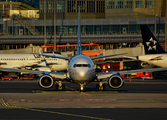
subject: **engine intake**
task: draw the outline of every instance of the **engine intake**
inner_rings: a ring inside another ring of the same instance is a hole
[[[124,83],[123,79],[120,75],[116,74],[113,75],[112,74],[108,80],[108,83],[109,87],[114,88],[118,88],[122,87]]]
[[[44,88],[50,88],[54,85],[54,81],[51,75],[47,75],[45,74],[41,76],[38,81],[39,86],[40,86]]]

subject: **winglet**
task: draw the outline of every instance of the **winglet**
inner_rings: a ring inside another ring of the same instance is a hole
[[[81,42],[80,29],[80,6],[78,6],[78,50],[77,55],[81,55],[82,54],[81,49]]]
[[[165,53],[165,52],[155,37],[148,27],[147,25],[140,25],[140,27],[142,34],[143,43],[145,50],[145,54],[154,54],[161,53]]]

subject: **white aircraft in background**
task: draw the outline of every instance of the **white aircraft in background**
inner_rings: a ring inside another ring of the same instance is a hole
[[[156,39],[152,32],[150,30],[147,25],[140,25],[141,30],[142,34],[143,43],[145,52],[145,55],[135,56],[137,57],[131,57],[125,56],[125,58],[127,58],[143,61],[145,65],[147,62],[150,65],[154,65],[160,67],[167,67],[167,54]]]
[[[67,70],[69,61],[64,59],[55,58],[47,57],[43,57],[43,56],[31,53],[1,53],[0,56],[0,67],[13,68],[25,69],[29,69],[43,71],[50,71],[48,72],[54,71],[58,71]],[[43,54],[50,55],[55,55],[63,57],[59,52],[54,52],[52,53],[45,53]]]
[[[140,72],[157,71],[166,70],[167,68],[146,69],[139,70],[121,71],[114,72],[100,73],[95,73],[95,69],[94,64],[92,60],[95,59],[101,58],[114,56],[119,55],[125,54],[127,53],[116,54],[104,56],[92,57],[90,58],[84,55],[82,55],[81,47],[80,32],[80,7],[78,7],[78,48],[77,55],[70,59],[71,58],[53,55],[39,54],[36,55],[41,55],[50,57],[55,58],[67,59],[71,62],[69,62],[68,70],[66,73],[56,72],[41,71],[27,70],[14,69],[8,68],[4,68],[0,67],[0,70],[5,71],[9,71],[24,72],[36,74],[42,74],[39,78],[38,82],[41,87],[46,88],[50,88],[54,86],[54,78],[56,78],[60,80],[56,82],[59,84],[56,84],[56,90],[65,90],[65,85],[61,83],[66,80],[66,81],[75,83],[80,84],[80,91],[84,91],[84,85],[88,83],[92,82],[97,79],[101,81],[99,83],[98,85],[97,83],[96,90],[105,90],[105,85],[103,80],[101,79],[107,78],[108,83],[109,87],[114,88],[119,88],[123,86],[124,82],[122,76],[121,78],[121,74],[128,74],[133,73]]]

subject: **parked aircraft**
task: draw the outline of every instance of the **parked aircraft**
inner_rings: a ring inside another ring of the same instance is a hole
[[[1,53],[0,56],[0,67],[13,68],[25,69],[29,69],[43,71],[58,71],[67,70],[68,66],[68,60],[56,58],[44,57],[43,56],[31,53]],[[43,54],[50,55],[55,55],[64,57],[58,52],[54,52],[52,53],[45,53]]]
[[[105,85],[103,80],[101,79],[107,78],[109,87],[114,88],[119,88],[123,86],[124,82],[122,76],[121,78],[121,74],[128,74],[138,72],[157,71],[166,70],[167,68],[147,69],[138,70],[122,71],[113,72],[103,73],[95,73],[95,69],[94,64],[92,60],[94,59],[108,57],[125,54],[127,53],[114,54],[112,55],[94,57],[90,57],[90,58],[84,55],[82,55],[81,47],[80,32],[80,6],[78,9],[78,48],[77,55],[72,58],[64,57],[55,55],[37,54],[35,55],[40,55],[55,58],[68,59],[69,61],[68,72],[64,73],[58,72],[38,71],[30,70],[24,70],[8,68],[4,68],[0,67],[0,70],[7,71],[25,72],[29,73],[38,74],[42,74],[39,79],[38,82],[41,87],[46,88],[51,88],[54,84],[54,78],[60,79],[57,82],[56,86],[56,90],[65,90],[65,85],[61,83],[66,80],[67,81],[75,83],[80,84],[80,91],[83,91],[84,89],[84,85],[91,82],[95,81],[95,79],[98,79],[99,80],[99,84],[96,85],[96,90],[105,90]]]
[[[145,55],[142,55],[134,57],[130,57],[126,56],[125,58],[127,58],[143,61],[145,65],[146,64],[149,63],[147,64],[154,65],[160,67],[167,67],[167,54],[161,46],[158,41],[150,30],[147,25],[141,25],[140,27],[141,29],[143,42],[145,53]]]

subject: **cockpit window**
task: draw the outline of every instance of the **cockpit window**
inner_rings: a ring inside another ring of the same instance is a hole
[[[89,64],[74,64],[73,68],[74,66],[74,68],[77,67],[89,67],[90,69],[91,65]]]

